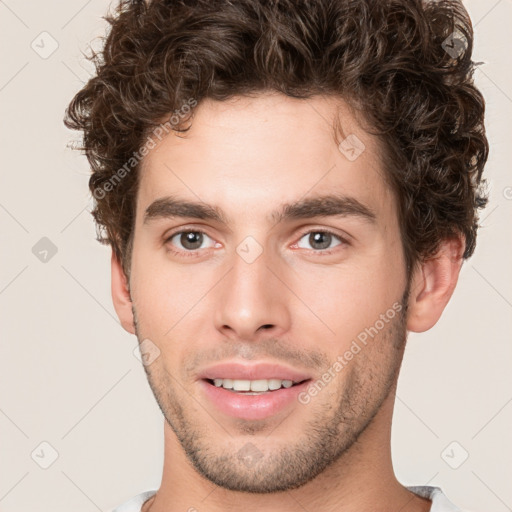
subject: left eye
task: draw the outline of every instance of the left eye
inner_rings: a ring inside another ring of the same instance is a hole
[[[319,230],[317,231],[311,231],[304,234],[301,238],[297,244],[300,248],[305,248],[299,245],[301,240],[308,236],[307,241],[312,245],[314,249],[322,250],[329,249],[333,239],[337,239],[340,242],[333,247],[344,244],[344,240],[339,236],[335,234],[328,231],[323,231]]]

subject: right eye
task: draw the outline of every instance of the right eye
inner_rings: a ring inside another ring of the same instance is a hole
[[[170,236],[166,238],[165,243],[171,246],[170,251],[175,254],[190,256],[194,256],[196,252],[200,250],[201,246],[204,242],[205,237],[206,237],[213,241],[213,245],[210,245],[210,248],[215,246],[215,242],[204,231],[198,230],[182,230],[173,233]],[[175,245],[171,242],[174,238],[181,246],[179,251],[171,247]]]

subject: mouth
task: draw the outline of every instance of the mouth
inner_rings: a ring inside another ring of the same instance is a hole
[[[247,420],[260,420],[274,416],[284,411],[288,412],[291,408],[299,405],[298,395],[305,390],[312,379],[308,378],[297,382],[289,380],[275,379],[242,380],[236,379],[218,379],[202,378],[198,382],[210,407],[226,416]]]
[[[297,382],[286,379],[259,379],[255,380],[237,379],[221,379],[223,378],[210,379],[206,378],[205,381],[211,385],[234,393],[248,395],[258,395],[271,393],[283,389],[288,389],[306,382],[312,379],[305,379]]]

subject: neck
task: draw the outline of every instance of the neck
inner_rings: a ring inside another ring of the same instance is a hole
[[[206,512],[233,512],[246,509],[255,512],[294,512],[298,509],[322,512],[373,512],[377,510],[399,510],[403,512],[428,512],[432,503],[410,492],[398,482],[393,472],[390,447],[392,413],[395,393],[393,388],[378,413],[350,449],[316,478],[299,488],[288,491],[269,494],[244,493],[227,490],[212,483],[198,473],[187,458],[172,429],[165,422],[164,427],[165,446],[163,475],[160,488],[155,496],[145,503],[142,512],[174,512],[186,510]]]

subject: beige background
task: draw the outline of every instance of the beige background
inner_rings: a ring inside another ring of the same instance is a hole
[[[115,315],[110,296],[110,250],[96,242],[88,187],[88,167],[85,158],[65,147],[76,136],[61,124],[65,107],[87,78],[90,67],[80,54],[94,37],[104,34],[106,23],[101,19],[109,5],[105,0],[37,1],[0,0],[0,46],[1,50],[0,97],[2,186],[0,190],[0,216],[2,231],[2,263],[0,267],[1,346],[0,371],[0,512],[63,511],[88,512],[109,510],[141,491],[159,486],[162,463],[162,417],[148,386],[141,363],[133,355],[136,339],[122,330]],[[512,61],[512,0],[466,1],[476,31],[475,60],[486,62],[474,76],[487,101],[487,126],[491,152],[486,171],[490,186],[490,204],[485,213],[475,256],[465,264],[457,291],[438,325],[426,334],[411,335],[399,384],[392,443],[397,474],[404,484],[440,485],[455,504],[474,511],[501,512],[512,510],[512,438],[512,377],[511,373],[512,283],[511,257],[512,177],[509,170],[512,159]],[[48,238],[58,252],[48,252],[43,263],[44,237]],[[196,507],[200,512],[208,506],[199,495]]]

